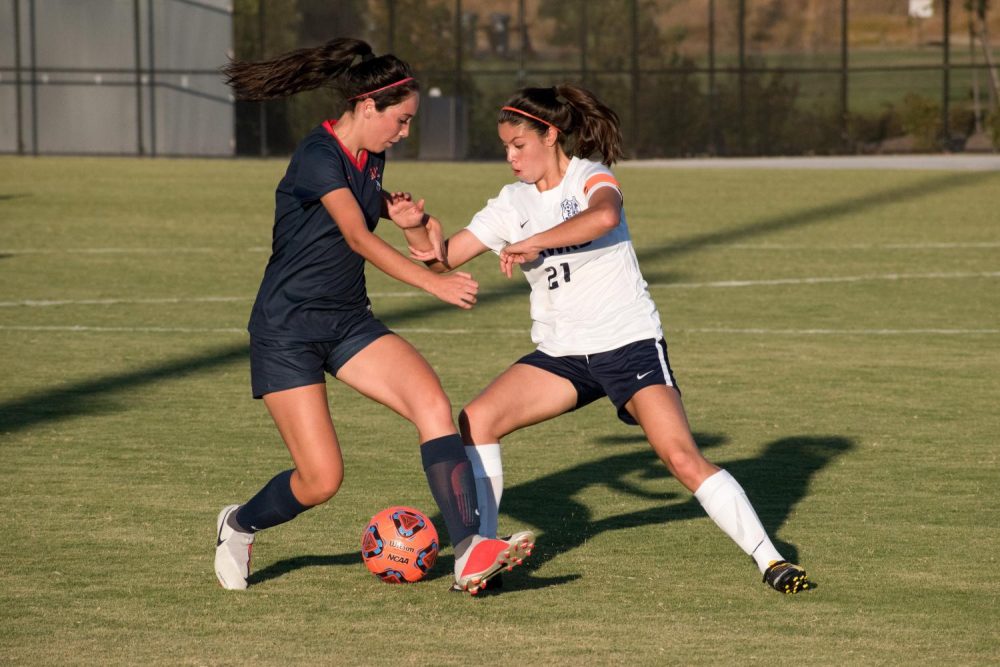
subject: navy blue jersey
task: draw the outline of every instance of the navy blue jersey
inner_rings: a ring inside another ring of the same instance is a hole
[[[317,342],[335,338],[338,330],[367,315],[369,308],[364,275],[364,258],[350,248],[339,228],[320,201],[321,197],[338,188],[349,188],[362,211],[369,230],[375,231],[383,205],[381,183],[386,155],[363,153],[359,162],[344,148],[334,133],[335,121],[326,121],[304,138],[297,148],[277,189],[272,250],[248,325],[251,335],[269,339]]]

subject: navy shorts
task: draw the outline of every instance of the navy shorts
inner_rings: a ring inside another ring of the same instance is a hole
[[[515,362],[536,367],[554,374],[571,382],[576,390],[578,397],[574,411],[607,395],[617,409],[619,418],[627,424],[636,425],[636,421],[625,408],[625,404],[642,388],[655,385],[672,386],[679,391],[670,366],[665,341],[661,338],[637,341],[611,351],[589,355],[551,356],[537,350]]]
[[[335,376],[346,362],[379,337],[393,333],[380,321],[373,315],[348,328],[341,337],[321,342],[303,342],[276,340],[251,336],[250,343],[251,381],[253,397],[258,399],[268,393],[325,382],[325,371]]]

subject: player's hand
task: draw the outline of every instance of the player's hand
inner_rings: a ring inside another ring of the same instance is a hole
[[[446,264],[447,245],[444,238],[443,228],[438,220],[432,216],[426,216],[425,228],[427,233],[427,239],[429,243],[429,247],[422,247],[418,248],[413,245],[408,245],[408,249],[411,259],[424,262],[432,262],[437,261]]]
[[[431,247],[431,251],[432,255],[428,261],[435,259],[443,263],[447,263],[446,254],[446,247],[443,229],[439,221],[432,216],[426,216],[426,220],[425,227]]]
[[[464,309],[470,309],[475,304],[479,286],[469,273],[461,272],[455,272],[447,274],[434,274],[436,279],[433,285],[428,291],[441,300]]]
[[[424,250],[420,250],[409,244],[408,249],[410,258],[417,261],[424,262],[431,262],[440,259],[437,254],[434,248]]]
[[[414,202],[409,193],[393,192],[387,198],[387,211],[390,219],[402,229],[410,229],[418,227],[424,223],[424,199]]]
[[[523,264],[532,262],[537,259],[539,254],[545,249],[532,242],[532,237],[529,238],[506,246],[500,251],[500,270],[506,277],[511,278],[513,273],[513,268],[515,264]]]
[[[389,193],[387,192],[383,193],[387,203],[387,207],[405,205],[406,202],[412,202],[412,195],[407,192],[396,191]]]

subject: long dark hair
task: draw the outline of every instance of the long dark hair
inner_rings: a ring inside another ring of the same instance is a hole
[[[546,88],[523,88],[508,100],[505,106],[514,108],[538,118],[541,122],[523,114],[506,109],[500,111],[498,122],[524,125],[543,135],[548,129],[547,123],[559,130],[559,143],[568,154],[586,158],[596,153],[603,157],[602,162],[609,166],[623,157],[623,143],[619,118],[613,110],[602,102],[590,91],[572,84],[564,84]]]
[[[287,97],[299,92],[324,87],[336,88],[350,104],[371,97],[379,111],[400,102],[419,88],[409,64],[390,54],[375,56],[370,45],[360,39],[336,38],[318,47],[299,49],[262,62],[232,61],[222,68],[227,84],[231,86],[240,100],[265,100]],[[399,85],[394,85],[406,79],[411,79]]]

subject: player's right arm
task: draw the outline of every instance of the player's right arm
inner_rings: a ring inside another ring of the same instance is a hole
[[[434,272],[445,272],[456,268],[489,250],[498,253],[510,243],[512,229],[516,229],[518,215],[511,201],[511,194],[505,186],[496,198],[490,199],[484,208],[475,215],[467,227],[458,232],[446,241],[441,240],[443,237],[440,222],[428,215],[423,231],[428,237],[419,247],[410,246],[411,257],[424,262]],[[431,250],[425,250],[429,245]]]
[[[424,262],[429,269],[437,273],[442,273],[455,269],[490,249],[467,229],[462,229],[450,238],[442,241],[440,255],[436,249],[421,251],[410,245],[411,257]],[[440,223],[434,217],[429,217],[426,227],[429,236],[440,233]],[[445,257],[442,262],[441,256]]]
[[[383,272],[395,279],[426,291],[444,301],[468,310],[475,304],[478,285],[468,273],[459,272],[446,276],[439,276],[411,262],[394,248],[368,229],[362,212],[351,192],[345,188],[338,188],[324,195],[320,200],[341,231],[350,248]]]

